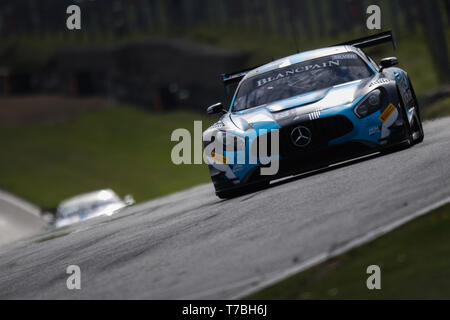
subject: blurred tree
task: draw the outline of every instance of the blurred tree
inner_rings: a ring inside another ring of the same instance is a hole
[[[364,5],[364,1],[358,0],[348,0],[348,8],[351,18],[350,20],[352,29],[358,28],[362,31],[366,31],[366,8],[368,8]]]
[[[168,18],[169,24],[169,28],[172,30],[179,32],[179,31],[184,29],[185,25],[185,11],[183,5],[183,1],[181,0],[165,0],[166,6],[166,13]]]
[[[324,1],[322,0],[314,0],[313,3],[316,20],[316,25],[318,32],[320,36],[324,36],[326,33],[326,24],[324,16],[325,15],[324,8]]]
[[[289,6],[289,11],[293,16],[293,20],[295,28],[297,29],[297,21],[300,20],[303,32],[302,33],[302,37],[309,39],[313,38],[312,22],[310,9],[310,5],[309,1],[305,0],[302,1],[290,0]]]
[[[444,4],[445,11],[446,13],[447,23],[450,23],[450,0],[443,0]]]
[[[349,30],[345,27],[348,26],[348,22],[346,22],[346,18],[344,13],[343,15],[342,4],[345,2],[339,1],[329,1],[329,5],[330,9],[328,18],[331,23],[331,33],[330,31],[332,37],[338,36],[340,30]]]
[[[450,83],[450,66],[448,54],[448,50],[445,32],[439,4],[438,0],[420,0],[420,2],[423,14],[423,22],[427,40],[436,68],[438,74],[441,81],[448,83]]]
[[[402,12],[399,6],[399,1],[397,0],[393,0],[389,1],[389,5],[390,3],[389,11],[391,18],[392,28],[395,34],[398,34],[400,29],[400,21],[401,15],[397,14],[401,12]]]
[[[417,27],[417,19],[415,15],[414,6],[414,1],[408,0],[400,0],[399,5],[400,11],[403,12],[405,19],[405,25],[409,32],[415,32]]]
[[[114,33],[118,36],[124,36],[127,32],[127,25],[126,14],[123,1],[121,0],[114,0],[112,4],[113,20],[113,27]]]

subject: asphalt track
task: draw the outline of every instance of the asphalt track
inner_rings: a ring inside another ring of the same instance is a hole
[[[215,197],[211,185],[204,185],[179,193],[135,206],[111,217],[100,218],[0,247],[0,298],[60,299],[123,298],[174,299],[193,298],[197,299],[234,298],[310,261],[355,244],[361,239],[399,221],[404,221],[424,208],[431,206],[450,196],[450,117],[425,124],[426,142],[410,149],[349,164],[327,171],[300,178],[289,179],[265,190],[228,201],[222,201]],[[81,290],[68,290],[66,286],[66,267],[74,264],[81,267]]]
[[[8,193],[4,192],[0,190],[0,246],[17,240],[22,238],[29,237],[36,234],[41,233],[44,228],[45,224],[44,220],[40,217],[40,209],[29,203]]]

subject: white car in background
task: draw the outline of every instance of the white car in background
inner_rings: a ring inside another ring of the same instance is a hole
[[[135,202],[131,195],[128,195],[122,200],[113,190],[105,189],[76,196],[61,202],[57,209],[54,225],[57,228],[69,225],[99,216],[109,216],[128,206],[133,205]]]

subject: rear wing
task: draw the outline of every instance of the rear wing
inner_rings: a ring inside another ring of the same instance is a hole
[[[348,45],[353,46],[359,48],[365,48],[375,46],[384,43],[388,42],[392,42],[394,50],[398,49],[397,48],[396,42],[393,34],[391,30],[384,32],[375,35],[362,38],[343,43],[335,45],[337,46],[344,45]]]
[[[388,42],[392,42],[394,50],[398,49],[397,48],[396,42],[393,34],[391,30],[374,35],[358,39],[335,45],[335,46],[339,46],[346,45],[353,46],[359,48],[365,48],[378,45],[384,43]],[[230,85],[241,82],[240,81],[244,78],[246,74],[260,66],[256,66],[254,67],[235,72],[227,74],[222,74],[221,78],[226,89],[228,94]]]
[[[255,69],[259,67],[260,66],[254,66],[256,67],[249,68],[235,72],[227,74],[222,74],[221,77],[222,81],[224,85],[228,92],[229,87],[233,84],[239,83],[245,76],[246,74]]]

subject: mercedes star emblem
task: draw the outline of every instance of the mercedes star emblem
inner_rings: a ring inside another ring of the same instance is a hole
[[[298,126],[292,130],[291,135],[292,142],[297,146],[300,147],[305,147],[309,145],[311,141],[312,135],[310,130],[306,127],[302,126]]]

